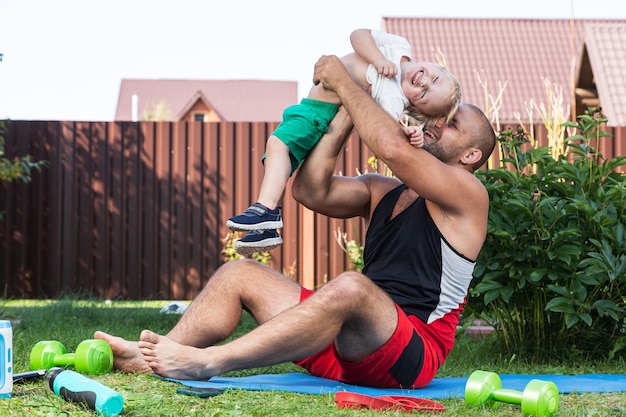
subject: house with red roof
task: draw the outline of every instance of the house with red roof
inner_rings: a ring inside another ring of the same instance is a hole
[[[185,80],[164,79],[160,80],[134,79],[122,79],[115,118],[116,121],[141,121],[148,120],[171,121],[192,121],[215,122],[220,121],[243,122],[268,122],[281,121],[284,108],[297,103],[297,81],[240,80]]]
[[[531,19],[383,17],[382,30],[405,37],[412,46],[414,60],[443,61],[459,80],[462,88],[462,100],[478,106],[502,123],[532,122],[542,123],[538,107],[542,104],[547,108],[550,100],[556,99],[559,92],[562,96],[562,106],[568,118],[573,114],[580,114],[589,106],[601,106],[610,126],[626,126],[626,20],[570,19]]]

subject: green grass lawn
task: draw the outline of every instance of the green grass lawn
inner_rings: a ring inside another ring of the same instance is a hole
[[[160,314],[159,309],[167,303],[163,301],[124,302],[106,303],[100,300],[78,300],[72,297],[56,301],[0,300],[0,319],[11,319],[13,324],[14,373],[28,371],[30,349],[40,340],[60,340],[71,353],[81,341],[92,338],[94,330],[103,330],[135,341],[141,330],[147,328],[163,334],[177,322],[178,316]],[[353,416],[406,415],[396,412],[376,412],[364,410],[337,410],[333,395],[306,395],[281,392],[231,390],[221,395],[204,399],[177,394],[176,389],[179,385],[148,375],[128,375],[115,372],[93,378],[121,393],[125,402],[123,416],[308,416]],[[500,373],[567,374],[598,373],[626,373],[626,365],[623,360],[613,362],[541,365],[526,363],[519,358],[508,358],[499,353],[491,339],[473,340],[460,334],[452,353],[437,376],[468,376],[473,370],[482,369]],[[15,385],[11,399],[0,399],[0,416],[94,416],[93,412],[81,405],[64,401],[46,389],[43,380],[35,380]],[[591,394],[561,395],[558,416],[626,416],[626,393]],[[439,400],[446,408],[445,416],[522,416],[520,406],[503,404],[497,409],[479,409],[467,407],[462,399]],[[230,373],[229,375],[242,375],[302,371],[292,364],[282,364],[272,367]],[[254,324],[249,316],[244,316],[238,331],[243,332],[253,328]]]

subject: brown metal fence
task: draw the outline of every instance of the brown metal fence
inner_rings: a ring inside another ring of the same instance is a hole
[[[210,276],[223,262],[223,240],[228,232],[225,223],[227,218],[244,210],[257,196],[263,173],[261,162],[266,139],[276,125],[271,123],[221,123],[153,122],[131,123],[97,122],[37,122],[15,121],[8,124],[8,132],[5,136],[7,156],[31,154],[35,159],[50,161],[49,165],[28,184],[2,184],[0,191],[0,209],[5,211],[0,227],[0,282],[4,296],[27,298],[53,297],[64,291],[84,290],[97,296],[137,299],[152,297],[171,299],[188,299],[194,297]],[[359,241],[362,234],[362,222],[331,220],[313,213],[293,201],[289,183],[285,199],[283,236],[285,244],[271,252],[271,265],[311,288],[350,266],[333,236],[338,227]],[[354,136],[348,144],[339,171],[346,173],[365,172],[368,153]]]
[[[275,127],[274,123],[102,122],[46,122],[12,121],[5,136],[7,156],[31,154],[35,159],[50,161],[49,165],[28,184],[0,183],[0,210],[4,211],[4,218],[0,223],[0,282],[3,297],[28,298],[54,297],[64,292],[81,290],[98,297],[136,299],[152,298],[173,299],[192,299],[224,260],[222,253],[226,218],[244,210],[257,196],[263,172],[260,161],[267,137]],[[348,238],[360,242],[365,234],[361,220],[336,220],[315,214],[292,200],[289,183],[283,204],[284,226],[282,232],[285,243],[271,252],[271,265],[311,289],[351,266],[335,239],[337,230],[348,233]],[[349,175],[371,170],[366,161],[371,154],[354,133],[348,144],[336,171]],[[626,154],[626,128],[613,130],[614,140],[604,141],[600,149],[606,157]],[[545,143],[545,129],[536,126],[538,140]]]

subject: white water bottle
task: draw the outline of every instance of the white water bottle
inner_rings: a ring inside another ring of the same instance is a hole
[[[13,357],[12,344],[12,328],[10,320],[0,320],[0,398],[10,398],[13,386],[13,374],[12,361]]]

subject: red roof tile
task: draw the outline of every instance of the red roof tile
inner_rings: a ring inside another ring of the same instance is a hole
[[[499,92],[498,83],[506,84],[499,113],[499,120],[504,123],[516,123],[518,113],[524,121],[529,121],[528,110],[530,101],[547,104],[547,94],[544,79],[562,88],[564,107],[569,105],[577,76],[582,50],[585,24],[610,23],[626,24],[626,20],[511,19],[414,18],[384,17],[382,26],[383,30],[405,37],[412,45],[415,60],[436,61],[436,51],[442,51],[449,69],[458,77],[462,87],[462,101],[473,103],[486,111],[487,102],[485,90],[478,79],[478,74],[487,85],[487,92],[495,97]],[[537,110],[532,112],[534,121],[540,121]],[[600,99],[608,103],[609,98],[601,94]],[[619,40],[610,43],[614,47]],[[623,93],[621,99],[626,97]]]
[[[162,80],[124,79],[121,84],[115,120],[120,121],[132,121],[132,96],[137,93],[138,99],[138,114],[140,118],[145,111],[149,112],[160,103],[164,104],[172,120],[179,120],[199,99],[215,111],[225,121],[260,121],[269,122],[282,120],[283,109],[297,102],[297,82],[292,81],[242,80]]]

